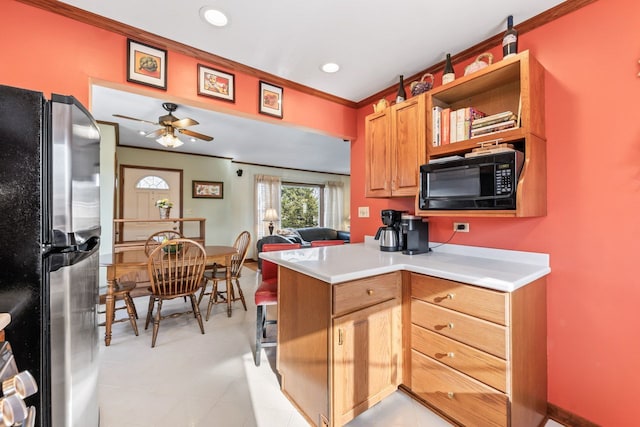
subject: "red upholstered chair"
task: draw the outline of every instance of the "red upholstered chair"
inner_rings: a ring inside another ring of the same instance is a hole
[[[255,302],[257,310],[256,329],[256,345],[254,357],[256,367],[260,365],[260,353],[262,347],[272,347],[276,345],[276,341],[266,341],[266,328],[267,324],[275,324],[277,320],[271,320],[267,321],[266,316],[267,305],[273,305],[277,304],[278,296],[278,265],[263,259],[261,271],[261,282],[255,293]],[[295,249],[300,248],[300,244],[286,243],[273,243],[269,244],[264,244],[262,248],[262,252]]]
[[[311,241],[311,247],[321,247],[325,246],[342,245],[345,243],[344,240],[318,240],[314,241]]]

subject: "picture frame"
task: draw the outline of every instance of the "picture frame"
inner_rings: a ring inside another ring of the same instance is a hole
[[[282,119],[283,117],[283,88],[263,81],[259,81],[259,113],[276,117]]]
[[[198,64],[198,88],[197,95],[206,96],[230,102],[235,103],[235,74],[229,73],[200,64]]]
[[[127,81],[157,88],[167,91],[167,51],[165,50],[138,42],[131,39],[127,39]]]
[[[205,181],[198,181],[194,180],[192,183],[192,198],[199,198],[222,199],[223,197],[223,182]]]

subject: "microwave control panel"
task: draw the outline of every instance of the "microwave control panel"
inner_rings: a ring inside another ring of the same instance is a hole
[[[513,169],[509,163],[496,164],[495,175],[495,194],[497,195],[510,194],[513,190],[514,178],[512,173]]]

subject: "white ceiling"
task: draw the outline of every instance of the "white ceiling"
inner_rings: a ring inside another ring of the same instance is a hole
[[[94,85],[92,89],[92,113],[96,120],[119,123],[119,145],[166,150],[173,152],[199,154],[229,158],[238,162],[340,174],[350,174],[350,142],[337,138],[298,128],[193,107],[172,99],[161,99]],[[187,129],[214,137],[213,141],[208,142],[200,140],[193,142],[187,137],[177,134],[184,145],[178,148],[166,149],[150,138],[140,135],[139,131],[152,132],[160,127],[151,124],[113,117],[113,113],[155,122],[161,116],[167,114],[161,104],[166,101],[176,102],[179,106],[173,114],[178,119],[189,117],[200,123]]]
[[[326,0],[322,1],[278,0],[210,0],[177,2],[168,0],[65,0],[68,4],[199,49],[335,96],[356,102],[396,84],[400,74],[412,76],[443,60],[446,52],[455,54],[506,30],[506,16],[513,14],[515,25],[559,4],[560,0],[532,0],[524,1],[502,0],[461,0],[439,1],[411,0]],[[124,103],[114,102],[119,108],[113,112],[154,121],[163,111],[159,101],[156,107],[133,103],[130,111],[123,111]],[[213,28],[200,18],[199,9],[204,6],[213,6],[227,13],[231,24],[224,28]],[[203,115],[201,120],[184,105],[175,115],[181,118],[188,115],[202,124],[192,129],[205,134],[209,123],[220,123],[220,117],[212,118]],[[340,71],[333,74],[322,73],[320,66],[326,62],[335,62],[341,65]],[[302,158],[315,157],[316,152],[310,151],[306,154],[293,156],[296,168],[311,169],[299,164]],[[217,138],[212,144],[222,144],[221,132],[211,128],[211,135]],[[238,158],[238,153],[232,153],[230,146],[226,152],[231,157]],[[340,158],[325,159],[324,165],[329,165]],[[249,136],[257,142],[261,137]]]

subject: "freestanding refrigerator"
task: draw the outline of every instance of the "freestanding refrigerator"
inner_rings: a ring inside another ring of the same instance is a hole
[[[72,96],[52,95],[48,101],[42,93],[0,85],[0,312],[10,312],[12,320],[5,330],[5,339],[10,343],[18,370],[29,370],[38,384],[38,393],[25,399],[26,406],[35,408],[35,425],[43,427],[93,427],[99,425],[99,411],[97,395],[98,359],[97,307],[98,301],[98,253],[100,240],[99,167],[99,130],[91,114]]]

